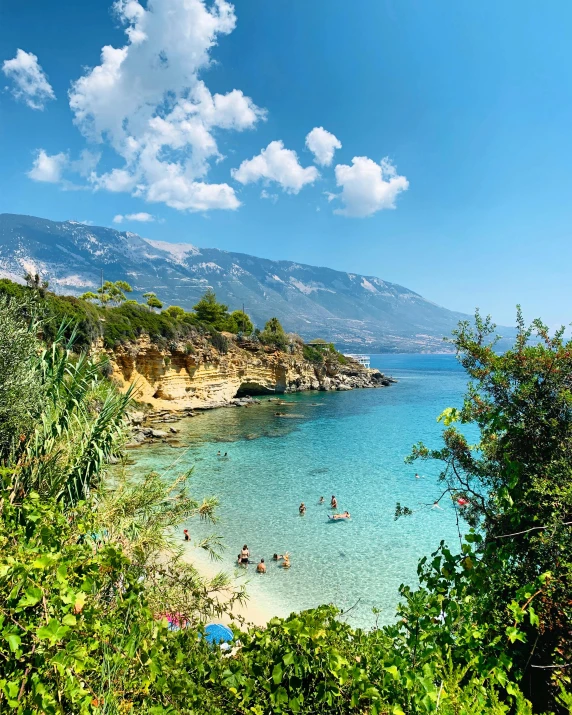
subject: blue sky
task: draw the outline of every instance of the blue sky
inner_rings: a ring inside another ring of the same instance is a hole
[[[196,0],[170,0],[75,3],[4,3],[0,12],[1,117],[0,211],[32,214],[56,220],[76,219],[133,231],[147,237],[293,260],[376,276],[402,284],[449,308],[471,312],[476,305],[503,324],[513,323],[515,303],[522,303],[527,318],[541,316],[551,325],[570,322],[569,264],[572,257],[572,42],[572,4],[565,2],[464,2],[412,0],[312,1],[244,0],[233,8],[222,0],[215,6]],[[111,47],[102,63],[102,47]]]

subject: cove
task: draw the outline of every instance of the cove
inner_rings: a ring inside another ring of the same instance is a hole
[[[418,559],[433,552],[443,538],[455,550],[459,544],[454,506],[444,502],[442,511],[430,507],[439,494],[439,464],[403,464],[413,444],[421,440],[431,447],[439,446],[442,427],[435,419],[446,407],[461,406],[467,376],[452,355],[372,355],[372,365],[399,381],[388,388],[342,392],[312,392],[284,396],[287,406],[263,399],[260,405],[248,408],[231,408],[208,411],[179,423],[180,450],[163,443],[147,445],[131,452],[135,471],[169,469],[169,477],[193,467],[191,486],[195,497],[215,495],[220,499],[219,522],[215,527],[192,523],[192,537],[197,539],[211,533],[221,534],[225,547],[220,568],[233,573],[239,549],[247,542],[253,558],[265,557],[269,573],[258,577],[250,565],[248,593],[276,616],[330,602],[345,610],[356,604],[347,618],[355,626],[371,627],[376,620],[371,608],[379,609],[378,623],[392,622],[400,583],[415,585]],[[331,494],[336,494],[340,510],[349,509],[352,521],[331,524],[327,518]],[[284,572],[270,560],[274,552],[291,554],[292,568]],[[415,510],[413,516],[393,520],[397,501]],[[308,507],[302,518],[297,510],[302,500]],[[216,456],[218,451],[229,453],[227,459]],[[319,496],[325,496],[326,505],[318,505]]]

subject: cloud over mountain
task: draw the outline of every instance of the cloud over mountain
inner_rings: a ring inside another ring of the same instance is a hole
[[[261,180],[278,183],[285,192],[297,194],[307,184],[313,183],[319,176],[318,170],[314,167],[302,167],[295,151],[286,149],[282,141],[273,141],[257,155],[248,160],[243,161],[239,167],[231,171],[233,178],[243,184],[247,184]]]

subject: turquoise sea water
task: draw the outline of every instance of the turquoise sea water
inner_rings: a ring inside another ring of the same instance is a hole
[[[372,355],[372,365],[400,380],[389,388],[330,393],[308,393],[286,396],[287,408],[266,400],[260,406],[209,411],[179,423],[182,450],[163,444],[147,446],[132,453],[139,469],[163,470],[179,459],[171,474],[193,467],[192,485],[194,496],[217,495],[221,503],[216,533],[222,535],[226,548],[220,568],[233,572],[240,547],[247,542],[253,557],[265,557],[269,573],[258,577],[250,565],[249,593],[278,616],[331,601],[344,610],[359,601],[348,618],[353,625],[367,626],[374,624],[373,607],[381,609],[380,622],[392,621],[400,583],[415,584],[418,559],[434,550],[442,538],[455,547],[459,544],[453,506],[444,502],[442,511],[430,507],[440,492],[437,484],[438,464],[404,465],[404,458],[419,439],[429,446],[439,446],[442,428],[435,419],[448,406],[460,406],[466,382],[465,375],[451,355]],[[336,494],[340,510],[348,509],[352,516],[351,522],[332,523],[328,521],[330,495]],[[291,553],[291,570],[278,569],[270,556],[287,551]],[[414,516],[393,520],[396,501],[415,510]],[[196,538],[212,533],[214,528],[192,522],[189,527]],[[303,518],[297,510],[302,500],[308,508]],[[229,454],[227,459],[217,457],[218,449]],[[274,416],[277,411],[286,412],[291,418]],[[324,495],[327,504],[318,506],[319,496]]]

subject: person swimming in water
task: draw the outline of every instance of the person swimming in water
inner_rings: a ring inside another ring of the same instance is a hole
[[[257,573],[266,573],[266,566],[264,560],[264,558],[261,558],[260,562],[258,564],[256,569]]]
[[[346,511],[341,514],[336,514],[331,517],[334,520],[339,520],[350,519],[351,517],[349,511],[346,510]]]
[[[332,495],[331,500],[331,507],[332,509],[336,509],[338,505],[335,495]]]
[[[325,497],[321,496],[318,503],[320,505],[324,504],[324,498]]]
[[[274,553],[273,556],[273,560],[275,561],[279,561],[284,559],[284,555],[280,555],[276,553]]]
[[[286,552],[283,557],[283,559],[282,568],[287,569],[291,568],[290,558],[288,552]]]
[[[304,515],[306,511],[306,507],[304,503],[302,502],[299,507],[299,513],[302,517]]]

